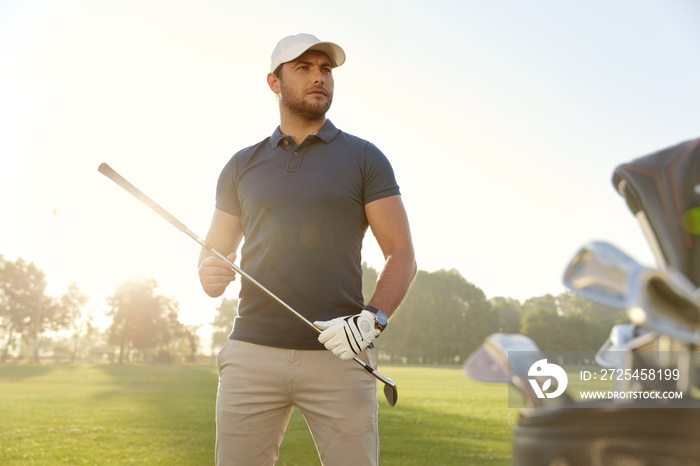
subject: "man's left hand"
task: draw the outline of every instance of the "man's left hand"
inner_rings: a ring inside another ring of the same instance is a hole
[[[376,318],[373,313],[363,309],[359,314],[337,318],[327,321],[318,321],[314,322],[315,326],[322,331],[319,336],[318,339],[325,347],[339,357],[344,360],[350,359],[362,352],[382,331],[376,327]]]

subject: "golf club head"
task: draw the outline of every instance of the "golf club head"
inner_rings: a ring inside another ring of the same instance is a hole
[[[489,336],[485,341],[467,360],[462,367],[466,375],[479,381],[509,383],[516,387],[522,396],[527,408],[541,407],[552,400],[538,398],[529,381],[530,370],[535,363],[546,358],[534,341],[525,335],[496,333]],[[570,403],[572,399],[565,393],[561,398],[564,403]]]
[[[384,384],[384,394],[389,406],[394,407],[398,399],[398,391],[396,383],[391,379],[381,374],[374,368],[370,365],[366,363],[356,356],[352,359],[363,367],[368,372]]]
[[[670,269],[661,270],[644,268],[638,272],[636,278],[630,285],[627,307],[628,316],[633,323],[648,329],[686,343],[693,344],[700,343],[700,301],[695,297],[696,289],[694,284],[677,271]]]
[[[523,370],[521,361],[508,361],[508,351],[540,352],[538,346],[526,335],[497,333],[489,336],[481,346],[473,353],[469,357],[462,367],[468,377],[481,381],[499,383],[511,383],[508,370],[509,364],[515,362],[517,366],[513,372],[526,374],[529,366]]]
[[[544,405],[544,401],[537,398],[528,382],[528,372],[534,363],[545,358],[536,343],[526,336],[517,334],[494,333],[486,338],[483,344],[473,353],[468,358],[463,367],[464,372],[468,377],[485,382],[502,382],[509,383],[518,389],[524,400],[527,407],[532,408]]]
[[[384,393],[386,400],[391,407],[395,406],[398,400],[398,392],[396,384],[391,381],[391,383],[385,383],[384,388]]]
[[[629,278],[643,268],[640,264],[616,247],[608,243],[600,241],[593,241],[583,246],[574,256],[567,267],[563,279],[564,285],[579,295],[593,301],[617,308],[626,310]]]
[[[633,350],[643,343],[647,341],[650,337],[655,338],[656,334],[642,329],[633,323],[615,325],[611,330],[609,337],[595,355],[595,360],[598,365],[605,368],[625,368],[625,362],[629,351]]]
[[[510,383],[507,367],[507,362],[503,361],[492,353],[482,344],[478,349],[471,354],[463,366],[463,370],[467,376],[473,379],[485,382],[494,383]]]

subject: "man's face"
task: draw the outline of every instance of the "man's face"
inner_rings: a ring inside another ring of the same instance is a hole
[[[284,64],[279,79],[279,102],[296,115],[307,120],[316,120],[324,117],[332,102],[334,85],[331,62],[325,53],[317,51],[308,51],[293,61]]]

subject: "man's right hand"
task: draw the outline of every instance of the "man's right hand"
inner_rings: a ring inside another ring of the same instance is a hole
[[[236,274],[232,269],[230,264],[216,256],[212,255],[207,257],[200,263],[199,270],[199,274],[200,282],[204,291],[211,297],[215,298],[221,296],[230,282],[235,280]],[[236,253],[230,253],[227,257],[232,263],[236,258]]]

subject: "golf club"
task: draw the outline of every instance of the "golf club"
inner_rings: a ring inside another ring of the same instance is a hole
[[[228,263],[234,271],[242,276],[316,332],[322,332],[311,322],[244,271],[202,239],[190,230],[186,226],[115,171],[107,163],[103,163],[98,167],[98,171],[113,181],[161,216],[171,224],[194,240],[207,250]],[[398,398],[397,385],[390,379],[382,375],[369,365],[357,357],[352,359],[384,384],[384,394],[389,405],[394,407]]]
[[[596,355],[596,361],[603,366],[610,365],[632,369],[638,367],[677,367],[684,376],[678,380],[677,388],[685,393],[696,383],[695,376],[691,374],[693,365],[689,351],[691,346],[700,343],[700,304],[695,286],[681,273],[671,268],[659,269],[644,267],[611,244],[600,242],[590,242],[575,255],[565,273],[564,284],[583,297],[625,310],[633,325],[644,328],[648,333],[638,336],[629,335],[629,328],[612,328],[611,337]],[[629,383],[616,384],[617,389],[629,389]],[[648,388],[658,389],[655,383],[647,382]],[[616,343],[621,346],[621,351],[616,351]]]
[[[564,274],[564,284],[578,294],[588,299],[627,311],[630,320],[635,324],[682,341],[688,343],[700,343],[700,303],[694,295],[696,290],[693,284],[681,274],[672,269],[654,269],[642,266],[629,256],[609,243],[595,241],[584,245],[571,261]]]
[[[636,347],[634,340],[640,336],[638,333],[639,327],[633,323],[627,323],[614,325],[607,340],[595,355],[595,360],[598,365],[605,368],[624,368],[625,361],[627,352]],[[650,335],[650,333],[645,331],[641,335]],[[652,337],[657,337],[653,333]]]
[[[683,342],[692,344],[700,343],[700,304],[693,296],[695,289],[694,285],[681,274],[670,269],[666,270],[660,270],[644,268],[638,272],[628,298],[628,316],[633,323],[666,335]]]
[[[544,398],[539,398],[533,389],[530,370],[535,363],[546,358],[534,341],[525,335],[519,334],[513,334],[495,333],[486,338],[484,342],[467,360],[463,366],[464,373],[473,379],[488,382],[510,383],[516,387],[524,398],[525,403],[528,408],[534,408],[543,406],[547,403]],[[569,403],[574,402],[567,393],[563,393],[560,402]]]
[[[569,263],[563,278],[564,285],[583,297],[615,308],[627,309],[627,302],[629,278],[643,267],[629,256],[611,244],[599,241],[593,241],[583,246]]]

